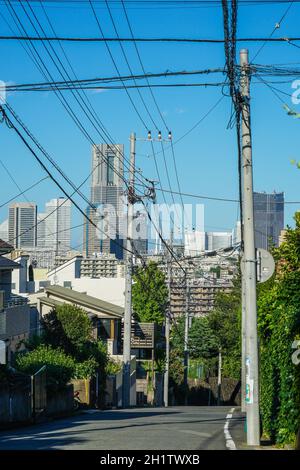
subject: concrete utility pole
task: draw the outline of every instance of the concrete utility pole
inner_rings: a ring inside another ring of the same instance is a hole
[[[164,406],[168,408],[169,402],[168,398],[169,390],[169,373],[170,351],[170,326],[171,304],[171,292],[172,274],[172,270],[171,259],[169,258],[167,262],[168,289],[168,304],[165,321],[165,331],[166,353],[165,371],[164,376]]]
[[[130,404],[131,366],[130,368],[131,356],[131,328],[132,306],[132,281],[133,259],[132,251],[133,231],[134,205],[134,193],[135,171],[135,152],[136,136],[134,132],[130,136],[130,159],[129,182],[127,204],[127,235],[126,248],[130,251],[126,251],[125,291],[125,301],[124,324],[123,353],[123,373],[122,404],[123,408],[128,408]]]
[[[242,150],[243,172],[244,220],[244,255],[243,259],[244,265],[245,293],[246,323],[246,360],[245,362],[246,390],[247,432],[247,445],[260,445],[259,395],[258,366],[257,316],[256,289],[256,256],[254,236],[253,186],[252,159],[251,131],[250,114],[250,75],[247,49],[241,49],[240,54],[241,77],[240,82],[241,104],[242,132]]]
[[[241,280],[242,286],[242,307],[241,338],[241,352],[242,356],[241,373],[241,411],[244,412],[246,411],[246,401],[245,403],[246,395],[246,369],[245,365],[246,355],[246,311],[245,296],[246,292],[245,287],[245,277],[246,276],[242,275],[242,282]]]
[[[218,365],[218,397],[217,402],[219,407],[220,406],[221,398],[221,394],[222,376],[222,355],[221,348],[219,348]]]
[[[185,323],[184,344],[184,383],[186,390],[185,399],[186,405],[187,403],[187,394],[188,378],[188,374],[189,352],[188,348],[189,330],[189,302],[190,288],[188,283],[188,279],[186,277],[186,304],[185,319]]]
[[[172,278],[172,258],[170,253],[168,253],[167,266],[167,271],[168,293],[168,309],[166,314],[165,323],[165,330],[166,352],[166,358],[164,378],[164,406],[168,408],[169,402],[168,404],[169,384],[169,373],[170,351],[170,329],[171,307],[171,300]],[[173,249],[173,229],[171,230],[170,245],[171,250]]]

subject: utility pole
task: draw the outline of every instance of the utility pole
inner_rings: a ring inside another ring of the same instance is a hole
[[[169,406],[168,393],[169,395],[169,373],[170,351],[170,326],[171,304],[171,292],[172,274],[172,270],[171,259],[169,258],[167,262],[168,289],[168,304],[165,321],[165,332],[166,354],[165,368],[164,379],[164,406],[167,407]]]
[[[129,181],[127,203],[127,234],[126,247],[128,251],[126,251],[125,291],[125,301],[124,324],[123,353],[123,368],[122,407],[127,409],[130,405],[131,365],[131,328],[132,306],[132,280],[133,260],[132,251],[133,229],[134,203],[135,161],[135,151],[136,137],[135,133],[131,133],[130,138],[130,160]]]
[[[167,266],[167,271],[168,293],[168,304],[165,321],[165,331],[166,353],[166,358],[164,378],[164,406],[168,408],[169,402],[168,398],[169,392],[169,374],[170,352],[170,329],[171,307],[171,300],[172,278],[172,258],[170,253],[168,253]],[[171,231],[170,245],[171,251],[173,247],[173,228]]]
[[[241,411],[244,412],[246,411],[246,369],[245,365],[246,355],[246,311],[245,296],[246,292],[245,287],[245,277],[246,276],[242,275],[241,285],[242,295],[242,310],[241,315],[242,313],[241,332],[241,353],[242,357],[241,370]]]
[[[184,343],[184,374],[185,396],[185,403],[187,406],[187,396],[188,378],[188,374],[189,352],[188,348],[189,322],[189,300],[190,288],[189,286],[187,276],[186,278],[186,301],[185,322]]]
[[[221,398],[221,394],[222,376],[222,355],[221,348],[219,348],[218,365],[218,401],[217,399],[218,406],[220,406]]]
[[[254,236],[253,186],[252,155],[250,111],[250,77],[248,57],[248,50],[243,48],[240,52],[240,60],[241,72],[240,83],[241,105],[242,131],[243,190],[244,202],[244,255],[243,260],[244,264],[245,294],[246,322],[246,356],[245,360],[246,392],[247,430],[247,445],[260,445],[259,395],[258,366],[257,316],[256,289],[256,256]]]

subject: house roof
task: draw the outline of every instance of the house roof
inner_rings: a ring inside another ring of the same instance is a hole
[[[47,296],[51,295],[59,298],[59,299],[68,301],[81,306],[84,308],[89,308],[111,316],[122,318],[124,314],[124,308],[114,304],[99,299],[91,296],[84,293],[81,293],[72,289],[59,286],[51,286],[45,288],[45,292]],[[40,300],[44,301],[45,297]]]
[[[21,266],[17,263],[5,257],[1,256],[0,257],[0,270],[5,270],[10,269],[8,270],[19,269],[20,267]]]

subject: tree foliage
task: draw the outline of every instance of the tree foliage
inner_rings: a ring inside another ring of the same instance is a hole
[[[132,297],[133,311],[136,319],[141,322],[155,322],[160,325],[163,324],[168,300],[168,291],[164,274],[158,267],[156,263],[151,262],[145,267],[138,268],[134,276],[134,283],[132,287]]]
[[[216,297],[213,311],[207,316],[209,326],[216,336],[218,345],[222,351],[222,358],[223,376],[240,379],[241,367],[241,277],[239,272],[233,282],[233,289],[227,293],[219,293]]]
[[[294,340],[300,338],[300,213],[295,216],[296,225],[295,229],[288,228],[285,239],[281,246],[273,250],[273,254],[276,261],[276,272],[272,279],[258,287],[258,325],[260,341],[261,374],[260,379],[261,388],[260,395],[263,429],[264,433],[270,437],[276,442],[281,444],[292,443],[300,426],[300,367],[292,363],[292,344]]]
[[[55,391],[64,388],[74,375],[75,367],[75,362],[73,358],[67,355],[61,349],[54,349],[50,346],[44,345],[40,345],[34,350],[25,353],[19,353],[16,358],[16,366],[19,371],[28,374],[34,374],[45,365],[46,367],[47,386],[51,391]]]
[[[190,358],[195,359],[202,358],[207,359],[217,355],[218,353],[218,344],[216,335],[210,327],[209,322],[207,317],[200,317],[193,319],[189,332],[188,344],[189,356]],[[176,328],[173,328],[171,338],[171,346],[183,356],[184,352],[184,339],[185,319],[183,315],[177,322]]]
[[[95,340],[92,336],[92,325],[85,311],[79,307],[69,304],[63,304],[56,307],[42,318],[41,322],[43,330],[42,335],[33,337],[26,345],[29,352],[25,355],[21,353],[17,356],[16,365],[19,369],[29,373],[34,373],[43,365],[47,365],[47,378],[49,386],[53,388],[65,385],[71,378],[78,379],[87,379],[99,372],[101,381],[100,386],[100,391],[104,392],[105,385],[106,369],[108,357],[106,346],[101,340]],[[61,377],[59,377],[59,363],[63,371]]]
[[[55,307],[51,312],[47,314],[41,319],[41,323],[43,330],[43,336],[46,343],[54,347],[63,349],[66,353],[76,357],[80,356],[85,346],[92,338],[92,326],[89,318],[84,310],[77,306],[69,304],[63,304]]]

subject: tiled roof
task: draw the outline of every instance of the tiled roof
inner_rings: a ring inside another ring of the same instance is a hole
[[[102,313],[106,313],[117,317],[122,318],[124,314],[124,308],[114,304],[110,303],[80,292],[67,288],[59,286],[52,286],[44,288],[46,294],[55,296],[63,300],[64,299],[75,304],[80,305],[83,307],[89,308],[101,311]]]

